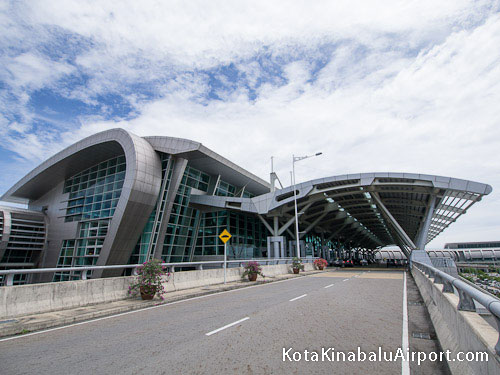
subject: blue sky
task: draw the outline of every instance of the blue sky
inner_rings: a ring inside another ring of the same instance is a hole
[[[322,151],[323,157],[298,164],[298,180],[338,174],[377,171],[419,172],[469,179],[491,184],[495,191],[430,245],[438,248],[447,241],[498,240],[500,196],[497,192],[500,181],[500,48],[499,1],[387,1],[381,6],[372,1],[275,1],[229,2],[218,1],[162,2],[104,1],[0,1],[0,146],[0,194],[47,157],[91,133],[121,126],[139,135],[167,135],[195,139],[267,180],[272,155],[280,178],[288,183],[291,155]]]

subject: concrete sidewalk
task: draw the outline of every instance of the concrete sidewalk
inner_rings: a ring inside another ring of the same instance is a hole
[[[190,298],[236,289],[243,288],[255,285],[265,284],[287,279],[301,277],[326,271],[312,271],[302,272],[298,275],[290,274],[286,274],[273,277],[260,278],[255,282],[250,282],[246,280],[229,282],[225,284],[217,284],[172,292],[168,292],[165,296],[163,301],[156,296],[154,300],[148,301],[144,301],[137,297],[106,303],[97,304],[81,307],[61,310],[37,314],[19,316],[0,321],[0,338],[17,335],[24,334],[35,331],[67,325],[70,324],[126,312],[169,303]]]

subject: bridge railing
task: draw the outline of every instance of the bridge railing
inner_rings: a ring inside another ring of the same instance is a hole
[[[418,262],[413,262],[413,266],[419,269],[429,277],[434,279],[434,283],[443,284],[442,293],[453,293],[457,290],[459,297],[459,301],[457,309],[463,311],[476,311],[475,301],[487,309],[495,319],[497,326],[496,328],[499,333],[499,337],[495,346],[495,351],[497,355],[500,355],[500,300],[486,293],[459,279],[439,270],[432,266]]]
[[[100,270],[123,269],[132,269],[132,275],[137,275],[138,270],[144,264],[136,264],[132,265],[120,265],[98,266],[65,267],[51,268],[23,269],[0,270],[0,276],[6,276],[5,286],[12,286],[14,282],[14,276],[20,274],[35,274],[60,272],[83,271],[80,275],[80,280],[86,280],[88,276],[88,271]],[[227,260],[227,266],[234,266],[241,267],[246,263],[253,261],[257,262],[262,265],[292,264],[293,258],[257,258],[254,259]],[[224,268],[224,260],[216,261],[184,262],[166,263],[162,263],[162,266],[167,267],[170,272],[175,272],[175,268],[184,267],[194,267],[198,270],[203,270],[203,266],[218,267]],[[305,257],[301,259],[303,263],[312,263],[318,257]]]

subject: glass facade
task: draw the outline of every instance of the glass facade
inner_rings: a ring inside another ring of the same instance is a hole
[[[65,222],[78,221],[78,231],[77,238],[63,240],[58,261],[57,268],[85,266],[90,266],[96,264],[108,230],[109,224],[117,206],[124,182],[126,166],[125,157],[121,155],[102,162],[75,175],[65,181],[63,193],[69,193],[65,217]],[[80,277],[80,271],[58,272],[54,274],[54,281],[76,279]]]
[[[108,217],[112,217],[118,202],[125,177],[125,158],[123,155],[100,163],[66,180],[64,186],[63,193],[69,193],[65,217],[66,222],[101,218]]]
[[[220,196],[225,196],[234,197],[236,193],[236,187],[228,183],[220,180],[216,190],[215,195]]]
[[[166,262],[181,262],[192,261],[193,256],[223,256],[224,247],[218,236],[224,229],[228,229],[233,236],[228,246],[228,257],[242,259],[262,256],[267,244],[267,228],[253,215],[223,210],[203,213],[189,205],[192,188],[208,194],[211,176],[187,164],[172,205],[172,209],[169,218],[164,217],[170,187],[175,161],[169,154],[160,153],[162,165],[162,183],[157,203],[149,217],[129,260],[129,264],[139,264],[148,260],[160,245],[161,259]],[[69,194],[65,216],[65,221],[78,221],[78,237],[63,240],[57,266],[58,268],[96,265],[112,217],[120,196],[125,176],[125,159],[123,155],[100,163],[66,180],[64,186],[64,192]],[[225,181],[219,180],[215,189],[215,195],[252,197],[252,194]],[[54,281],[80,278],[80,272],[66,272],[62,271],[55,274]],[[168,220],[164,239],[159,239],[159,232],[163,220]]]
[[[166,262],[183,262],[192,261],[193,256],[222,256],[224,247],[218,237],[224,229],[228,229],[233,236],[228,247],[228,256],[232,258],[249,258],[262,256],[262,252],[266,247],[267,235],[265,226],[256,218],[251,215],[230,212],[225,210],[214,212],[203,213],[189,206],[192,188],[208,193],[211,176],[188,165],[184,173],[179,187],[175,196],[162,248],[162,260]],[[160,214],[156,214],[156,206],[148,221],[130,259],[129,264],[135,264],[142,263],[151,257],[157,245],[158,233],[163,217],[173,166],[173,162],[168,163],[169,159],[168,155],[162,154],[163,168],[163,180],[167,175],[167,181],[162,182],[162,194]],[[234,196],[238,191],[237,187],[224,181],[219,181],[215,190],[215,195],[224,196]],[[243,191],[243,196],[249,197],[254,195]]]
[[[96,264],[103,244],[108,231],[110,219],[97,220],[87,221],[79,223],[79,237],[75,239],[64,240],[61,247],[61,250],[57,265],[57,268],[85,266],[91,266]],[[70,272],[59,272],[54,275],[54,281],[77,279],[80,277],[80,271],[72,271]],[[91,277],[91,271],[87,274]]]
[[[201,222],[199,227],[197,241],[195,249],[195,255],[223,255],[224,247],[218,236],[224,229],[228,229],[231,232],[228,227],[228,211],[219,211],[217,212],[211,212],[202,214]],[[233,241],[234,236],[231,240]]]
[[[247,214],[235,212],[229,212],[229,231],[233,236],[228,247],[228,257],[236,259],[258,258],[263,256],[263,251],[267,251],[267,239],[268,233],[266,228],[262,222],[255,216]]]
[[[306,252],[306,256],[322,256],[322,241],[321,237],[314,234],[307,234],[305,237]],[[335,249],[341,245],[334,242],[325,240],[323,244],[329,249]]]
[[[190,261],[192,257],[192,251],[194,247],[193,241],[196,228],[199,224],[200,216],[201,216],[199,211],[188,206],[192,187],[207,193],[210,180],[209,175],[189,166],[188,166],[185,171],[173,203],[171,214],[169,220],[163,245],[162,258],[165,262],[177,262]]]

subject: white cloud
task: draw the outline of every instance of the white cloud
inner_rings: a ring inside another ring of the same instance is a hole
[[[12,87],[26,88],[30,90],[34,90],[49,86],[58,79],[73,72],[75,67],[63,62],[52,61],[36,55],[32,53],[23,53],[13,58],[4,66],[7,77],[4,78],[5,82]]]
[[[33,22],[54,24],[82,35],[90,37],[107,46],[110,54],[122,54],[130,49],[146,51],[161,56],[168,55],[173,61],[200,66],[233,59],[237,55],[250,52],[256,46],[278,44],[285,46],[290,41],[347,38],[373,41],[382,33],[409,33],[408,43],[420,43],[419,39],[454,25],[463,26],[480,20],[480,14],[492,6],[491,1],[452,0],[436,2],[429,0],[404,2],[398,1],[385,2],[384,6],[368,1],[316,1],[312,4],[307,1],[276,2],[260,1],[247,2],[203,1],[156,3],[129,1],[108,1],[99,3],[75,0],[62,2],[48,1],[29,1],[28,18]]]

